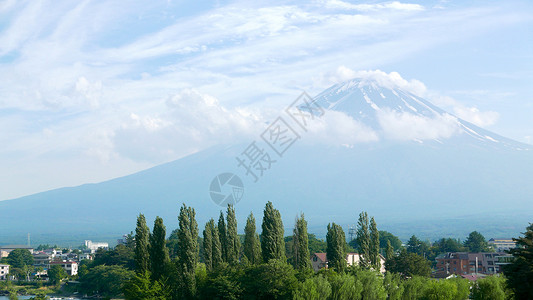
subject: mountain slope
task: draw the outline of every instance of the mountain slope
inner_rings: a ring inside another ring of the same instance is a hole
[[[136,216],[143,212],[150,222],[157,215],[162,216],[169,231],[177,227],[177,213],[182,203],[194,206],[200,227],[211,217],[217,217],[220,209],[209,197],[210,182],[218,174],[228,172],[236,173],[244,181],[244,196],[236,206],[240,232],[250,210],[259,217],[266,202],[271,200],[282,213],[285,226],[292,227],[296,214],[305,213],[311,232],[322,234],[328,221],[348,225],[355,223],[358,212],[365,210],[375,217],[381,228],[405,237],[421,231],[421,237],[455,236],[462,237],[469,231],[478,230],[486,234],[514,235],[522,230],[533,210],[530,203],[533,198],[532,172],[533,156],[526,145],[507,139],[450,115],[427,101],[397,88],[389,88],[374,81],[353,80],[330,88],[315,98],[316,103],[327,109],[325,114],[335,111],[348,115],[365,129],[375,133],[379,140],[349,145],[316,142],[311,138],[294,144],[256,183],[235,160],[249,144],[218,146],[175,161],[134,174],[105,182],[55,190],[1,202],[0,244],[23,242],[29,231],[34,242],[59,242],[80,243],[86,238],[112,240],[134,229]]]

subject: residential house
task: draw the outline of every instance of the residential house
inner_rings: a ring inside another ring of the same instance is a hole
[[[89,253],[82,253],[78,255],[78,261],[81,262],[83,260],[93,260],[93,258],[91,254]]]
[[[43,251],[41,251],[33,253],[34,262],[34,266],[38,267],[39,266],[44,267],[42,268],[47,268],[54,257],[54,255]]]
[[[500,262],[502,256],[506,256],[506,253],[490,252],[477,253],[457,252],[449,253],[441,255],[436,258],[437,263],[435,277],[443,278],[448,276],[451,274],[461,275],[474,274],[485,274],[487,275],[501,273],[501,266]]]
[[[61,266],[66,272],[69,276],[77,275],[78,271],[78,263],[74,261],[53,261],[51,262],[50,263],[50,267],[57,265]]]
[[[493,247],[493,249],[497,252],[504,252],[514,248],[516,248],[516,243],[510,238],[501,238],[499,239],[491,238],[488,242],[489,245]]]
[[[4,246],[0,246],[0,258],[7,257],[12,250],[19,249],[25,249],[29,250],[32,255],[34,251],[33,247],[22,245],[8,245]]]
[[[317,271],[323,268],[327,268],[328,266],[328,261],[326,255],[326,253],[315,253],[311,256],[311,260],[312,266],[314,271]],[[347,253],[346,257],[347,265],[350,266],[354,265],[359,264],[360,259],[360,255],[357,253]],[[385,273],[385,258],[381,255],[380,254],[381,267],[380,269],[381,273]]]
[[[0,280],[4,280],[8,279],[9,270],[10,266],[6,264],[0,264]]]

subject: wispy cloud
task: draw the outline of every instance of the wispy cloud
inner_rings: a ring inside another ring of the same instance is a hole
[[[56,164],[86,165],[91,170],[88,174],[47,176],[44,172],[34,176],[50,187],[98,180],[176,158],[213,144],[222,129],[233,137],[249,134],[255,125],[286,104],[303,90],[313,94],[327,87],[330,81],[351,76],[350,69],[396,69],[395,65],[422,53],[445,51],[438,47],[466,41],[474,36],[484,36],[496,28],[532,22],[528,12],[496,7],[447,7],[436,9],[418,4],[395,1],[364,3],[332,0],[289,4],[237,1],[222,4],[216,1],[189,6],[181,2],[158,2],[144,3],[116,1],[97,2],[17,1],[0,1],[0,121],[9,131],[0,132],[0,140],[4,145],[0,151],[0,173],[9,171],[11,161],[23,166],[19,174],[32,174],[31,163],[52,170]],[[362,136],[350,136],[347,132],[361,125],[347,120],[332,134],[330,125],[317,128],[317,134],[327,136],[347,136],[347,142],[376,139],[372,132]],[[8,178],[0,189],[0,199],[37,190],[21,176]],[[464,115],[473,115],[470,121],[483,114],[474,106],[463,106]],[[415,81],[405,81],[406,88],[421,89],[424,85]],[[478,124],[490,124],[493,115],[477,120]],[[391,116],[399,120],[406,116]]]

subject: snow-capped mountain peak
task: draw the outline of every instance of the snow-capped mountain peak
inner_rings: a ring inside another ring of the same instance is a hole
[[[508,139],[470,123],[434,105],[429,101],[410,92],[390,82],[384,81],[379,78],[356,78],[332,86],[315,97],[315,102],[327,110],[342,112],[376,132],[384,139],[415,141],[421,143],[466,143],[481,147],[510,148],[518,150],[528,150],[530,146]]]

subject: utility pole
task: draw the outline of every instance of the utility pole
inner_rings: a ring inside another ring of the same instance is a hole
[[[354,226],[351,226],[349,229],[349,235],[350,239],[349,242],[351,242],[354,238],[354,237],[356,234],[356,230]]]

